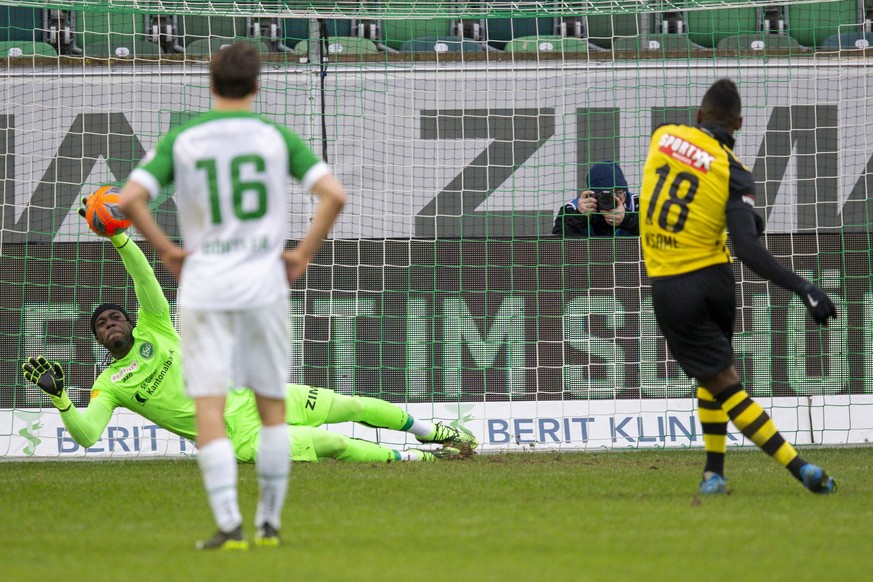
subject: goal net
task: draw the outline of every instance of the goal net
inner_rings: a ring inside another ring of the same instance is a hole
[[[418,417],[464,425],[476,434],[484,451],[703,446],[695,411],[695,385],[670,357],[655,321],[638,237],[568,238],[552,235],[557,211],[587,187],[587,172],[595,162],[618,161],[633,194],[638,194],[650,133],[660,123],[691,123],[704,91],[719,77],[735,79],[744,101],[744,123],[734,150],[758,181],[757,210],[768,222],[764,243],[779,259],[826,290],[836,302],[840,318],[823,330],[813,325],[801,301],[736,264],[738,311],[734,348],[746,390],[767,408],[788,440],[799,445],[866,443],[873,435],[873,293],[871,286],[870,194],[873,109],[866,2],[637,1],[535,2],[87,2],[18,2],[0,7],[0,88],[0,182],[3,196],[0,254],[0,457],[69,457],[191,454],[192,445],[121,407],[98,443],[87,450],[73,442],[48,397],[22,377],[21,364],[39,353],[63,365],[73,404],[84,410],[94,378],[105,368],[107,353],[93,340],[88,321],[94,307],[109,300],[136,312],[134,289],[113,246],[92,234],[76,213],[80,199],[104,184],[120,184],[161,135],[210,107],[207,60],[223,45],[240,39],[260,47],[264,63],[257,111],[298,133],[330,164],[350,194],[350,203],[304,279],[290,292],[293,345],[289,381],[391,400]],[[316,203],[296,185],[289,190],[291,239],[304,236]],[[402,447],[412,441],[408,434],[349,425],[328,428]],[[178,237],[172,188],[155,205],[160,225]],[[134,236],[152,262],[173,306],[176,284],[143,241]],[[730,445],[748,445],[740,433],[730,433]]]

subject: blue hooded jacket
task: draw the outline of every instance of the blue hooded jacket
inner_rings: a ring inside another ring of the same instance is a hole
[[[552,234],[567,237],[613,236],[639,236],[638,198],[628,191],[624,203],[626,213],[623,222],[617,227],[608,226],[599,213],[583,214],[578,211],[579,196],[563,206],[558,212]],[[594,163],[589,169],[587,177],[587,189],[595,192],[599,191],[621,189],[628,190],[628,183],[618,163],[610,161]]]

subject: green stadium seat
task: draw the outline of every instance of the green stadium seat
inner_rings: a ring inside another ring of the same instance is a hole
[[[225,17],[217,17],[194,15],[178,15],[179,27],[179,37],[183,45],[187,47],[189,43],[215,37],[229,39],[247,36],[245,18]]]
[[[689,34],[689,39],[693,42],[706,48],[715,48],[725,38],[742,34],[756,33],[762,30],[759,21],[759,9],[754,8],[736,8],[713,10],[694,10],[686,12],[686,18]],[[701,0],[703,4],[710,3],[717,4],[722,0]]]
[[[409,53],[456,53],[479,52],[485,50],[484,46],[480,43],[457,36],[433,36],[413,39],[405,42],[400,46],[400,52]]]
[[[794,6],[788,6],[787,14],[788,26],[788,33],[802,45],[810,47],[817,47],[827,38],[836,34],[845,33],[860,32],[860,24],[863,19],[862,12],[858,0],[841,0],[820,4],[806,4]]]
[[[419,39],[451,36],[451,20],[445,19],[435,19],[431,20],[385,20],[382,24],[382,31],[385,44],[391,48],[401,50],[404,43]]]
[[[293,49],[295,45],[301,41],[310,40],[310,21],[303,19],[288,19],[282,21],[285,45]],[[329,39],[340,37],[347,38],[352,36],[351,31],[351,22],[347,20],[327,20],[325,23],[325,33]]]
[[[158,44],[142,39],[137,38],[135,39],[129,38],[127,39],[113,39],[115,42],[91,42],[85,47],[83,56],[97,58],[119,58],[130,59],[146,57],[158,57],[165,53]]]
[[[293,49],[297,43],[303,40],[308,40],[310,36],[310,21],[305,19],[285,19],[281,21],[283,30],[284,44]]]
[[[336,56],[370,54],[375,54],[379,52],[377,45],[372,40],[356,37],[329,37],[327,44],[328,54]],[[310,40],[301,40],[292,48],[292,53],[299,55],[308,55]]]
[[[40,12],[36,9],[6,6],[0,6],[0,41],[5,41],[34,40],[35,30],[40,28],[41,22]]]
[[[103,47],[117,45],[129,44],[136,40],[144,40],[144,15],[131,14],[84,12],[76,12],[76,27],[79,46],[87,53],[89,45],[95,44]]]
[[[213,37],[191,41],[186,47],[185,53],[191,55],[211,55],[217,52],[225,46],[238,42],[242,42],[251,44],[257,48],[262,53],[266,53],[270,52],[270,48],[268,44],[260,39],[251,37]]]
[[[635,37],[619,37],[613,40],[612,49],[618,51],[649,52],[665,52],[688,53],[694,51],[705,50],[705,48],[691,41],[686,35],[676,34],[655,34],[651,35],[643,35]]]
[[[553,32],[553,20],[549,18],[526,18],[510,19],[491,19],[486,22],[488,43],[493,47],[504,50],[507,43],[514,39],[541,36],[551,36]]]
[[[769,34],[761,32],[762,33],[741,34],[724,38],[719,43],[716,48],[721,52],[727,52],[738,53],[742,51],[759,51],[764,54],[772,51],[776,51],[794,53],[803,52],[805,49],[793,38],[784,34]]]
[[[565,54],[574,53],[587,54],[589,49],[588,44],[585,40],[573,37],[564,37],[552,35],[535,35],[537,36],[520,37],[512,39],[505,45],[503,50],[510,53],[550,53]]]
[[[617,14],[615,15],[592,15],[587,17],[587,41],[591,44],[607,49],[611,48],[615,39],[623,37],[636,37],[643,33],[638,16],[634,14]]]
[[[848,32],[833,35],[828,37],[818,45],[818,49],[823,51],[834,50],[864,50],[873,46],[873,32]]]
[[[0,58],[15,58],[29,56],[57,56],[58,54],[54,47],[46,43],[32,40],[14,40],[10,41],[0,41]]]
[[[554,35],[554,18],[498,18],[486,20],[486,38],[489,45],[498,49],[505,50],[505,45],[513,39],[519,38]],[[507,3],[513,0],[495,0],[495,4]]]

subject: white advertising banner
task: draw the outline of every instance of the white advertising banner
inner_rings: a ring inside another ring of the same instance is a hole
[[[497,403],[413,404],[405,407],[414,416],[461,424],[471,430],[480,441],[479,453],[525,451],[593,451],[610,449],[689,448],[703,447],[702,433],[696,416],[694,399],[668,399],[664,400],[604,400],[549,402],[522,401]],[[97,458],[182,457],[197,454],[193,444],[162,429],[135,413],[119,409],[101,438],[90,448],[81,447],[70,438],[56,410],[17,410],[1,409],[0,414],[0,458]],[[785,438],[796,445],[831,445],[866,444],[873,440],[873,395],[756,399],[773,418]],[[350,436],[376,441],[395,448],[420,445],[409,434],[345,423],[323,427]],[[728,435],[728,447],[755,447],[734,429]]]

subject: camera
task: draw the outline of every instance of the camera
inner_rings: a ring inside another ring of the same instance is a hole
[[[598,212],[612,211],[617,207],[618,201],[612,190],[602,190],[593,192],[593,196],[597,203],[597,208]]]

